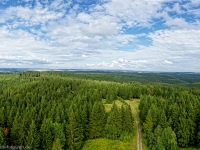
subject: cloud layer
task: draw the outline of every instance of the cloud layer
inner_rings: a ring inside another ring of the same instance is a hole
[[[20,0],[16,1],[8,0],[1,0],[0,3],[0,67],[19,67],[42,68],[66,68],[121,69],[138,70],[149,71],[190,71],[199,72],[200,68],[200,33],[200,3],[195,0],[190,0],[186,1],[182,0],[177,1],[173,0],[155,0],[151,1],[147,0],[102,0],[87,2],[76,0]]]

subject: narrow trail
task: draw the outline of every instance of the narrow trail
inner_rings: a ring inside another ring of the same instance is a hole
[[[137,150],[143,150],[142,143],[142,137],[140,124],[138,115],[136,110],[134,106],[129,103],[129,104],[131,107],[131,108],[134,112],[135,117],[136,119],[135,118],[137,130]]]

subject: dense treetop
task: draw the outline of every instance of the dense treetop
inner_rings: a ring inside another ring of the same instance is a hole
[[[147,144],[150,149],[176,149],[179,147],[186,147],[191,145],[200,146],[200,112],[200,92],[198,85],[199,76],[191,74],[176,75],[168,74],[155,74],[155,78],[152,74],[110,73],[84,73],[78,72],[74,73],[62,72],[46,72],[28,71],[6,74],[4,73],[0,74],[0,126],[2,130],[0,130],[0,141],[1,145],[26,145],[30,146],[34,149],[41,149],[45,150],[56,149],[81,149],[85,140],[102,137],[112,139],[119,139],[124,135],[132,133],[133,129],[133,119],[130,107],[123,100],[136,98],[141,99],[140,106],[140,117],[142,124],[144,136],[147,140]],[[113,104],[110,112],[106,112],[102,100],[109,104]],[[117,107],[113,101],[119,99],[124,103],[121,107]]]

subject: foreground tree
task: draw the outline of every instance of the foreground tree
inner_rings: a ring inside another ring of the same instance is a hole
[[[168,127],[164,129],[161,136],[162,140],[162,142],[166,150],[178,150],[178,146],[177,142],[176,135],[172,129],[170,128],[172,127]]]
[[[101,136],[102,136],[102,132],[104,128],[105,124],[105,109],[102,103],[103,102],[96,101],[93,106],[93,108],[90,116],[89,123],[89,137],[92,138],[97,138]]]
[[[0,127],[0,146],[4,146],[6,144],[4,139],[4,135],[2,129]]]
[[[79,112],[77,111],[76,113],[75,111],[72,107],[71,105],[69,112],[69,118],[67,126],[67,140],[68,146],[70,150],[77,150],[81,148],[83,143],[83,138],[82,127],[80,126],[80,122],[79,117],[77,113]]]
[[[121,110],[119,110],[119,109],[115,103],[114,103],[110,113],[107,119],[107,122],[105,130],[106,137],[110,138],[115,139],[119,137],[122,131],[122,121]]]
[[[51,150],[63,150],[62,147],[62,146],[59,139],[57,138],[58,139],[54,140]]]
[[[122,105],[121,109],[122,121],[122,130],[126,132],[130,132],[129,133],[133,130],[133,125],[134,119],[132,114],[131,111],[130,105],[128,106],[126,106]]]
[[[52,146],[53,141],[52,132],[51,134],[52,128],[52,123],[51,119],[45,119],[42,124],[40,131],[40,149],[46,150],[50,150]]]
[[[30,127],[27,133],[27,135],[25,141],[25,145],[30,146],[33,150],[37,150],[39,146],[39,138],[37,129],[34,121],[32,120]]]

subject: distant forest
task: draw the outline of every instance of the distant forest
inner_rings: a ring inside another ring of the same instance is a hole
[[[0,125],[2,130],[0,130],[0,145],[20,145],[29,146],[33,149],[44,150],[67,149],[72,150],[77,149],[81,149],[87,139],[95,139],[101,137],[116,140],[130,135],[134,131],[133,124],[134,120],[132,116],[131,108],[124,100],[140,99],[139,114],[142,125],[143,134],[148,148],[154,150],[175,150],[181,147],[186,147],[191,146],[200,147],[200,74],[186,73],[147,73],[87,72],[57,72],[51,71],[47,72],[29,71],[24,72],[9,73],[0,73]],[[123,104],[120,108],[114,103],[109,113],[105,111],[104,104],[110,104],[119,99]]]

